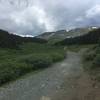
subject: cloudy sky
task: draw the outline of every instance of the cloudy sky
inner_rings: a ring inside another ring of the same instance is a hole
[[[91,26],[100,26],[100,0],[0,0],[0,28],[3,29],[7,30],[10,32],[21,34],[25,34],[34,35],[42,33],[46,31],[54,31],[62,29],[68,29],[76,27]]]

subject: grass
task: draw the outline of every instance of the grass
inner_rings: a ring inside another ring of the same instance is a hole
[[[94,47],[88,49],[84,54],[83,58],[84,68],[95,80],[100,81],[100,46],[99,45],[95,45]]]
[[[67,50],[74,52],[78,52],[83,49],[86,48],[86,49],[89,48],[93,47],[95,45],[69,45],[64,47],[66,51]]]
[[[20,48],[19,50],[13,49],[6,49],[0,48],[0,85],[1,85],[8,82],[16,79],[25,74],[29,72],[43,69],[48,67],[54,63],[58,61],[63,60],[65,56],[65,52],[63,48],[61,47],[52,46],[45,44],[29,43],[21,45],[20,44]]]

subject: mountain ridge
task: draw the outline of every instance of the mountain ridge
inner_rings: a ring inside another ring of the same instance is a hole
[[[60,30],[53,32],[46,32],[41,34],[35,37],[40,38],[41,38],[46,40],[50,42],[51,43],[55,43],[63,40],[67,38],[77,37],[78,36],[86,34],[91,31],[98,28],[99,27],[85,27],[81,28],[77,28],[69,30]]]
[[[81,35],[69,38],[67,38],[63,40],[56,43],[54,44],[57,45],[74,45],[72,44],[76,45],[75,44],[79,45],[86,44],[94,44],[98,43],[98,42],[100,39],[100,28],[96,29],[90,31],[86,34]]]
[[[28,42],[42,43],[44,43],[48,42],[46,40],[34,37],[22,37],[8,32],[4,30],[0,29],[0,47],[9,48],[15,48],[19,46],[20,44]]]

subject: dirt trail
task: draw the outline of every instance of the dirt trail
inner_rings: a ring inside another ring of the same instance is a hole
[[[27,76],[23,79],[20,79],[10,84],[0,88],[0,100],[100,100],[100,88],[98,87],[93,87],[93,86],[92,82],[87,74],[83,71],[82,66],[81,59],[81,55],[80,55],[82,51],[78,53],[72,52],[68,52],[67,54],[67,58],[63,61],[59,63],[54,64],[53,66],[42,71],[38,73]]]

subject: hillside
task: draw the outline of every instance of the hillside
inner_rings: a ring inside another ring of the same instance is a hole
[[[67,38],[78,36],[86,34],[90,31],[94,29],[94,27],[87,27],[85,28],[77,28],[69,30],[65,31],[67,30],[61,30],[54,32],[46,32],[42,34],[38,35],[40,36],[35,36],[42,39],[48,40],[48,42],[53,44],[54,43],[58,42]]]
[[[98,42],[100,38],[100,28],[96,29],[90,31],[86,34],[80,35],[79,36],[71,37],[69,39],[69,37],[57,43],[54,44],[57,45],[66,45],[79,44],[93,44]]]
[[[48,40],[57,38],[61,38],[65,36],[66,34],[67,36],[67,31],[65,30],[59,30],[61,31],[51,32],[46,32],[36,37],[42,38]]]
[[[29,37],[23,37],[9,33],[9,32],[2,30],[0,30],[0,47],[2,47],[9,48],[7,47],[12,48],[18,47],[19,44],[26,42],[31,42],[42,43],[46,43],[47,41],[43,39],[41,39],[34,37],[35,38]]]

